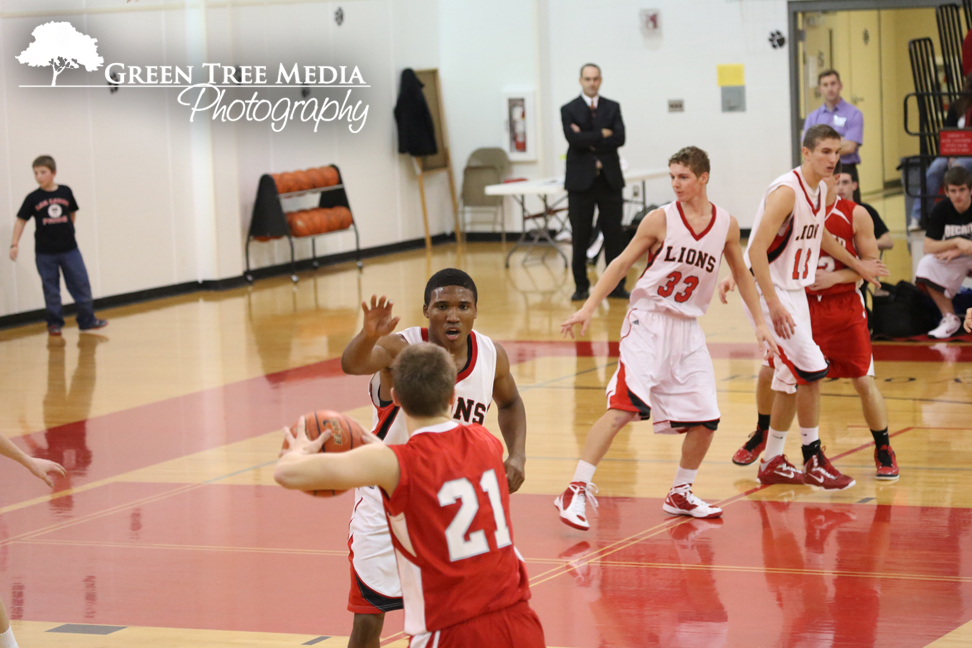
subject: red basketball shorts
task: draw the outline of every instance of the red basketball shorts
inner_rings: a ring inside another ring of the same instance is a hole
[[[546,648],[543,630],[538,617],[525,600],[506,608],[486,615],[475,617],[466,621],[435,632],[415,636],[410,639],[409,648],[471,648],[475,647],[504,648]]]
[[[863,299],[859,291],[855,290],[851,292],[819,297],[808,295],[809,307],[814,340],[830,363],[827,376],[831,378],[858,378],[874,374],[871,342]]]

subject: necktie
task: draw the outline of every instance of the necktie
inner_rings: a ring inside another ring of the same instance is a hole
[[[596,107],[594,102],[593,99],[590,105],[590,109],[592,121],[596,118]]]

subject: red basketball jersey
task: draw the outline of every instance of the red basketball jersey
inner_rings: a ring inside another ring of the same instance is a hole
[[[530,597],[526,568],[513,544],[509,507],[509,495],[500,441],[479,424],[465,425],[452,421],[417,430],[405,444],[388,446],[395,452],[401,471],[399,483],[392,496],[383,498],[396,555],[405,607],[405,632],[413,636],[434,632],[479,616],[506,608]]]
[[[854,256],[858,256],[854,241],[853,210],[858,204],[838,197],[836,201],[828,210],[825,222],[826,229]],[[839,283],[821,291],[813,291],[807,289],[807,294],[823,296],[848,293],[857,290],[857,283]],[[847,267],[821,249],[817,268],[831,272],[841,270]]]

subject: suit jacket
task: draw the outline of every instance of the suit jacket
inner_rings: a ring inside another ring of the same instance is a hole
[[[437,148],[433,120],[422,90],[423,85],[413,70],[407,67],[402,71],[399,95],[394,111],[398,131],[399,153],[406,153],[417,157],[437,154]]]
[[[596,161],[600,160],[602,167],[601,172],[611,188],[620,189],[625,185],[617,150],[625,143],[625,132],[619,104],[602,96],[598,98],[596,117],[592,120],[591,111],[584,99],[579,96],[561,108],[564,135],[569,145],[566,157],[565,189],[569,191],[583,191],[590,188],[597,174]],[[613,131],[610,137],[604,138],[601,131],[604,127]],[[581,132],[575,132],[571,129],[570,124],[576,124]]]

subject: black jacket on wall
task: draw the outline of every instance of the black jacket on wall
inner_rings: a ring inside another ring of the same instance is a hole
[[[413,70],[408,68],[402,70],[399,95],[394,110],[398,133],[399,152],[418,157],[437,154],[437,148],[433,120],[422,90],[423,85]]]
[[[570,191],[584,191],[591,187],[596,176],[596,161],[600,160],[602,167],[601,171],[608,184],[615,189],[620,189],[625,185],[617,149],[625,143],[625,132],[619,104],[602,96],[598,97],[596,116],[592,120],[591,111],[584,99],[579,96],[561,108],[564,135],[569,145],[566,157],[565,190]],[[604,138],[601,131],[604,127],[613,131],[610,137]],[[570,124],[576,124],[582,132],[576,133],[570,128]]]

